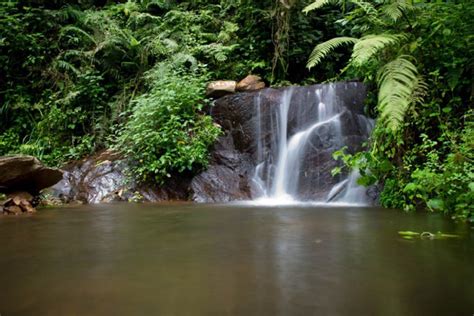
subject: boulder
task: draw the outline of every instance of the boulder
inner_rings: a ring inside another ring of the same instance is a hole
[[[265,84],[262,80],[261,77],[254,75],[249,75],[246,77],[238,83],[237,82],[236,90],[240,92],[250,91],[259,90],[265,88]]]
[[[32,206],[30,202],[25,200],[22,200],[19,205],[23,212],[32,213],[36,212],[36,209]]]
[[[11,193],[7,195],[7,200],[2,203],[2,209],[5,214],[13,214],[17,215],[23,212],[32,213],[36,212],[36,210],[33,205],[34,205],[36,201],[34,196],[27,192],[14,192],[16,193]]]
[[[207,85],[206,94],[207,97],[215,98],[219,98],[226,95],[230,94],[235,93],[237,84],[236,81],[222,80],[220,81],[215,81],[211,82]]]
[[[206,171],[194,178],[191,185],[191,189],[193,190],[193,200],[197,202],[205,203],[220,202],[228,202],[234,200],[241,200],[246,197],[241,188],[241,180],[238,174],[234,173],[233,170],[225,166],[214,165],[209,167]]]
[[[14,205],[10,205],[12,206],[7,206],[3,207],[3,213],[9,215],[17,215],[22,213],[22,209],[18,206]]]
[[[5,156],[0,158],[0,192],[7,193],[18,191],[28,192],[33,195],[37,195],[40,191],[57,183],[62,179],[63,173],[60,169],[45,167],[37,158],[30,156]]]
[[[12,201],[15,205],[20,206],[23,200],[24,201],[33,201],[34,198],[30,193],[26,192],[16,192],[14,193],[8,194],[8,198],[12,200]]]
[[[215,102],[211,110],[211,114],[213,118],[224,130],[230,134],[233,142],[233,148],[239,152],[244,153],[255,154],[257,143],[255,138],[257,134],[256,129],[258,125],[258,115],[256,115],[256,106],[260,107],[261,120],[271,124],[272,120],[271,117],[274,116],[274,109],[276,109],[281,96],[281,90],[271,88],[267,88],[261,92],[256,92],[238,93],[221,98]],[[261,137],[270,137],[271,135],[266,134]],[[257,106],[257,96],[260,102]]]
[[[227,134],[219,138],[214,147],[211,154],[211,160],[208,168],[204,171],[193,178],[190,185],[191,197],[193,201],[198,202],[212,203],[215,202],[219,203],[237,200],[247,200],[251,198],[251,190],[250,183],[254,167],[252,163],[251,158],[248,154],[236,151],[231,134]]]
[[[135,201],[156,202],[166,200],[184,200],[188,199],[189,175],[173,175],[163,187],[153,186],[143,186],[131,180],[127,175],[129,168],[126,160],[117,152],[110,150],[105,150],[95,155],[79,161],[73,162],[64,167],[65,170],[63,179],[50,189],[52,196],[59,199],[64,202],[99,203],[105,203],[119,201]]]

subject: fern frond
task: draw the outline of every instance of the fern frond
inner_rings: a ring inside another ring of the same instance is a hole
[[[350,2],[358,8],[351,10],[359,15],[364,15],[366,20],[367,19],[369,23],[362,25],[361,30],[365,29],[366,31],[369,27],[369,25],[377,25],[382,28],[386,23],[380,18],[380,14],[377,7],[373,3],[365,1],[359,0],[350,0]]]
[[[61,22],[65,22],[69,19],[75,22],[79,22],[82,21],[85,15],[83,11],[79,10],[72,6],[68,5],[59,10],[57,10],[57,15]]]
[[[75,33],[81,35],[88,40],[93,43],[97,43],[96,42],[95,38],[84,30],[78,27],[70,25],[61,28],[60,33],[60,40],[66,33],[70,32]]]
[[[363,10],[366,14],[371,15],[378,15],[377,9],[374,6],[374,5],[369,2],[358,0],[351,0],[351,2]]]
[[[75,66],[68,62],[60,59],[58,59],[54,62],[53,63],[54,67],[58,69],[59,70],[68,71],[74,73],[75,75],[79,75],[80,73],[80,72]]]
[[[172,58],[172,62],[173,66],[179,67],[180,66],[186,64],[184,63],[189,63],[192,70],[196,69],[198,62],[196,58],[190,54],[182,52],[181,52],[174,54]]]
[[[411,97],[411,103],[414,104],[419,103],[423,103],[424,101],[424,97],[428,94],[428,90],[429,88],[428,84],[421,75],[419,75],[415,84]]]
[[[310,4],[303,9],[303,13],[307,13],[311,11],[315,10],[327,5],[332,4],[341,4],[342,1],[340,0],[316,0],[316,1],[311,4]]]
[[[330,54],[333,50],[341,46],[346,45],[356,44],[358,41],[358,39],[350,37],[337,37],[317,45],[312,52],[310,56],[307,64],[307,68],[311,68],[319,64],[323,58]]]
[[[62,57],[61,56],[66,59],[79,58],[85,56],[85,52],[81,50],[70,49],[66,51],[65,51],[58,56],[58,57]]]
[[[361,38],[354,46],[351,63],[356,66],[360,66],[369,60],[373,56],[379,52],[383,49],[391,45],[399,43],[404,38],[402,35],[382,34],[377,35],[368,35]]]
[[[127,23],[127,27],[132,28],[136,28],[143,27],[147,24],[151,24],[151,25],[160,23],[161,19],[161,18],[150,14],[145,12],[135,12],[129,16]]]
[[[395,22],[403,15],[403,10],[402,12],[401,8],[397,2],[393,2],[382,7],[381,10],[385,16],[386,16]]]
[[[167,49],[170,53],[176,52],[179,48],[179,44],[174,40],[169,38],[166,38],[162,40],[162,42]]]
[[[403,122],[406,113],[417,98],[413,97],[421,90],[425,89],[426,85],[421,81],[416,66],[409,60],[409,56],[401,56],[396,59],[388,63],[381,68],[377,76],[377,81],[379,86],[378,101],[378,106],[380,113],[381,119],[386,122],[387,126],[394,131],[398,130]]]
[[[413,5],[409,4],[406,0],[397,0],[385,5],[381,8],[381,12],[390,19],[395,22],[402,17],[404,13],[411,11],[414,9]]]
[[[153,38],[149,36],[141,39],[145,43],[144,48],[148,53],[149,51],[149,55],[155,56],[155,57],[166,54],[167,50],[167,49],[159,38]]]

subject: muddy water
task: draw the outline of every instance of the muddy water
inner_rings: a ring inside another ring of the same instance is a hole
[[[474,311],[474,230],[465,225],[456,224],[438,215],[410,214],[373,208],[332,208],[298,207],[262,208],[237,206],[181,205],[147,205],[122,204],[93,207],[86,206],[44,211],[29,218],[0,217],[0,312],[1,316],[18,315],[472,315]],[[462,238],[449,240],[403,240],[396,233],[401,230],[458,233]]]

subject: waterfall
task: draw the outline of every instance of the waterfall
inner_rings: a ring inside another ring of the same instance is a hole
[[[303,87],[289,87],[282,91],[277,104],[265,104],[265,93],[261,92],[255,96],[256,166],[252,181],[256,189],[255,198],[268,202],[281,203],[289,203],[303,201],[337,203],[365,204],[367,190],[357,184],[358,172],[352,172],[345,176],[331,177],[331,169],[339,165],[331,156],[333,152],[345,146],[353,150],[359,150],[363,141],[367,139],[374,123],[363,115],[351,109],[351,100],[343,97],[345,93],[360,83],[344,83]]]
[[[289,154],[287,137],[288,139],[288,115],[293,89],[291,88],[284,91],[279,108],[278,133],[278,156],[274,182],[273,180],[272,196],[279,198],[290,198],[290,194],[287,193],[288,179],[288,170],[286,169],[288,165],[288,156]]]

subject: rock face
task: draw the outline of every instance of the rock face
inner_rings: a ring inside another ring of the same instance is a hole
[[[192,180],[190,189],[192,193],[192,200],[198,202],[217,202],[219,203],[237,200],[247,200],[251,198],[251,189],[250,184],[254,166],[249,154],[240,152],[235,148],[232,135],[227,131],[225,136],[220,137],[212,151],[210,164],[207,170],[195,176]]]
[[[110,150],[106,150],[96,155],[80,161],[74,162],[64,167],[65,170],[63,179],[51,188],[52,195],[66,202],[78,201],[84,203],[104,203],[116,201],[145,201],[154,202],[166,200],[186,200],[189,194],[188,190],[189,182],[186,176],[174,176],[163,188],[153,187],[143,187],[129,180],[127,176],[128,166],[125,160],[117,153]]]
[[[339,182],[344,181],[345,173],[340,176],[332,176],[331,171],[336,167],[342,164],[334,159],[332,155],[334,151],[338,150],[342,147],[341,143],[344,144],[349,152],[354,153],[362,150],[362,143],[367,140],[368,134],[364,124],[359,123],[358,116],[353,112],[348,110],[343,112],[340,117],[341,125],[345,127],[340,129],[338,126],[329,122],[321,125],[318,130],[318,133],[313,133],[309,136],[307,148],[305,152],[305,158],[301,163],[300,173],[296,175],[299,179],[299,184],[300,190],[299,195],[301,199],[307,200],[316,199],[321,201],[325,201],[332,187]]]
[[[9,193],[17,191],[25,191],[30,193],[33,195],[37,195],[42,190],[55,184],[62,179],[63,172],[58,169],[45,167],[37,158],[30,156],[5,156],[0,158],[0,193]]]
[[[258,90],[265,88],[265,84],[262,80],[261,77],[254,75],[248,75],[247,77],[242,80],[238,83],[237,82],[236,90],[240,92],[242,92]]]
[[[298,179],[298,191],[294,195],[302,200],[317,200],[324,201],[332,187],[344,180],[343,176],[333,177],[330,171],[339,164],[332,157],[332,153],[346,144],[350,152],[358,151],[368,136],[367,119],[363,115],[363,107],[365,96],[365,87],[358,83],[341,83],[330,85],[319,85],[276,89],[270,88],[227,95],[214,101],[214,106],[209,110],[215,122],[222,127],[223,133],[212,149],[208,168],[196,175],[173,175],[164,187],[142,187],[127,180],[126,173],[129,167],[123,158],[109,150],[84,160],[66,166],[63,180],[53,188],[53,193],[65,201],[77,200],[87,203],[95,203],[115,201],[135,201],[192,200],[198,202],[220,203],[257,198],[262,195],[262,191],[275,181],[275,171],[278,160],[278,150],[280,135],[280,112],[283,98],[291,88],[292,95],[289,101],[286,122],[288,139],[303,131],[308,131],[303,154],[298,169],[292,170],[294,177]],[[210,89],[220,95],[235,91],[235,82],[223,83],[210,84]],[[337,120],[323,120],[313,129],[315,115],[321,115],[333,108],[337,108]],[[248,78],[246,85],[242,84],[240,89],[249,89],[262,86],[258,78]],[[261,165],[264,160],[264,166],[259,175],[262,181],[256,181],[257,165]],[[350,184],[348,180],[335,195],[341,195]],[[324,100],[333,100],[322,109],[321,104]]]
[[[220,81],[214,81],[209,83],[206,90],[206,96],[213,98],[217,98],[230,94],[235,93],[236,89],[237,82],[235,81],[226,80],[222,80]]]
[[[301,200],[312,200],[325,201],[331,189],[348,175],[336,177],[331,176],[331,170],[340,164],[332,158],[332,153],[345,145],[350,152],[360,151],[370,132],[368,120],[363,115],[363,108],[366,95],[364,86],[359,83],[339,83],[330,85],[319,85],[276,89],[272,88],[226,96],[215,101],[210,113],[216,122],[221,125],[225,133],[213,150],[211,163],[208,170],[195,177],[192,181],[191,186],[193,200],[201,202],[223,202],[250,199],[262,196],[263,191],[271,191],[275,181],[281,135],[281,113],[282,101],[291,89],[287,113],[285,119],[288,141],[295,135],[305,131],[306,142],[297,168],[291,171],[293,175],[290,181],[298,189],[289,193]],[[257,165],[264,163],[260,176],[260,181],[256,181]],[[317,115],[338,118],[325,120]]]

